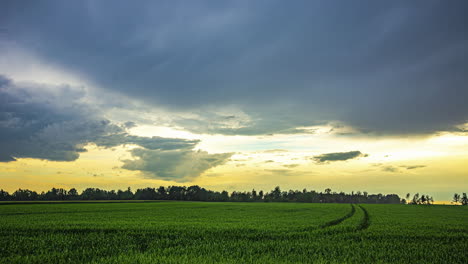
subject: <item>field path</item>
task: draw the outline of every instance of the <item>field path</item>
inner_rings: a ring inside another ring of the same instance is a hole
[[[364,215],[364,217],[363,218],[359,224],[356,229],[358,231],[367,229],[370,225],[370,217],[368,212],[363,206],[359,205],[359,208],[363,211]]]
[[[368,213],[367,209],[360,205],[351,204],[351,211],[342,217],[332,220],[323,224],[319,226],[319,230],[323,230],[325,233],[322,234],[333,235],[339,233],[352,233],[362,231],[368,228],[371,224],[370,219],[369,213]]]
[[[356,211],[355,206],[351,204],[351,211],[347,214],[342,217],[341,217],[337,219],[332,220],[321,225],[320,228],[325,228],[337,225],[341,223],[347,219],[350,218],[354,215]]]

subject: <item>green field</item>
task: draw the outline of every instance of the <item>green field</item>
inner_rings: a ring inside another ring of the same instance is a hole
[[[0,263],[468,263],[468,208],[460,206],[369,205],[329,204],[271,203],[156,202],[141,203],[80,203],[14,204],[0,205]]]

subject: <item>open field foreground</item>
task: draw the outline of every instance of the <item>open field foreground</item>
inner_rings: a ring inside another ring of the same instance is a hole
[[[466,207],[456,206],[367,205],[333,204],[266,203],[154,202],[144,203],[66,203],[44,204],[0,204],[0,263],[7,263],[468,263],[468,211]]]

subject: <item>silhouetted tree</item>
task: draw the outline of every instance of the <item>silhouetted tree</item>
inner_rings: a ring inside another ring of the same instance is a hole
[[[27,201],[38,200],[39,196],[38,195],[35,191],[33,191],[26,189],[19,189],[12,194],[12,199],[18,201]]]
[[[459,194],[457,193],[455,193],[453,197],[453,200],[452,201],[456,204],[458,204],[460,202],[461,198]]]
[[[185,187],[177,186],[172,186],[168,187],[168,199],[171,200],[183,200],[185,195],[185,191],[186,191]]]
[[[425,195],[423,195],[425,194],[421,195],[420,200],[418,202],[422,204],[425,204],[427,200]]]
[[[128,187],[126,191],[118,190],[117,192],[117,196],[119,200],[130,200],[134,198],[134,196],[133,192],[132,192],[130,187]]]
[[[158,199],[164,200],[167,199],[167,192],[165,188],[166,187],[160,186],[157,190],[158,195]]]
[[[395,194],[370,194],[359,191],[348,194],[344,192],[332,192],[330,188],[327,188],[324,193],[319,193],[313,190],[309,191],[305,188],[301,191],[297,190],[281,191],[279,186],[275,187],[272,191],[265,193],[262,191],[257,192],[254,188],[251,192],[239,191],[234,191],[230,194],[226,191],[221,192],[208,190],[196,185],[187,188],[184,186],[170,186],[166,188],[161,185],[158,189],[149,187],[138,189],[134,194],[129,186],[126,191],[118,190],[119,191],[112,190],[108,191],[97,188],[85,188],[79,195],[77,189],[73,188],[68,191],[60,188],[53,188],[47,192],[43,192],[39,195],[35,192],[28,190],[19,189],[11,195],[0,189],[0,200],[16,200],[20,201],[37,200],[128,200],[136,199],[137,200],[177,200],[200,201],[213,201],[252,202],[256,201],[271,202],[294,202],[317,203],[356,203],[395,204],[401,203],[404,199],[400,200],[399,196]],[[417,204],[429,204],[433,202],[432,197],[425,195],[420,196],[417,193],[411,202]]]
[[[429,205],[434,203],[434,201],[433,197],[425,194],[419,195],[419,193],[416,193],[413,197],[413,198],[410,203],[411,204],[415,204],[413,205],[420,204],[424,204]]]
[[[279,186],[276,186],[274,190],[270,193],[271,199],[271,201],[280,201],[281,197],[281,190]]]
[[[134,195],[135,199],[138,200],[156,200],[157,198],[157,193],[155,189],[156,188],[148,188],[150,187],[142,189],[137,189],[137,190]]]
[[[67,198],[67,191],[61,188],[57,189],[55,188],[53,188],[47,192],[43,194],[41,194],[42,199],[45,200],[66,200]]]
[[[459,201],[463,204],[461,205],[468,205],[468,198],[466,193],[463,193],[461,199],[461,201]]]
[[[220,201],[228,201],[229,199],[229,195],[227,191],[223,190],[220,195],[221,199]]]
[[[258,196],[258,200],[263,200],[264,196],[263,190],[260,190]]]
[[[68,191],[67,196],[68,200],[75,200],[79,198],[79,196],[78,191],[74,188],[72,188]]]
[[[213,192],[208,192],[207,190],[196,185],[195,186],[191,186],[187,188],[186,193],[186,198],[187,200],[196,201],[206,201],[211,200],[210,197],[211,196],[216,194]]]
[[[252,194],[252,198],[255,202],[257,199],[257,193],[255,189],[253,189],[251,193]]]
[[[420,200],[419,193],[418,193],[414,194],[414,195],[411,203],[414,204],[419,204]]]
[[[0,189],[0,201],[7,201],[11,199],[11,198],[8,192],[7,192],[2,189]]]

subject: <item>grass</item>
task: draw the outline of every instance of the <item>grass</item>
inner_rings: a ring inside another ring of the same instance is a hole
[[[468,209],[460,206],[358,205],[338,204],[255,203],[159,202],[149,203],[82,203],[16,204],[0,205],[0,263],[468,263]]]

